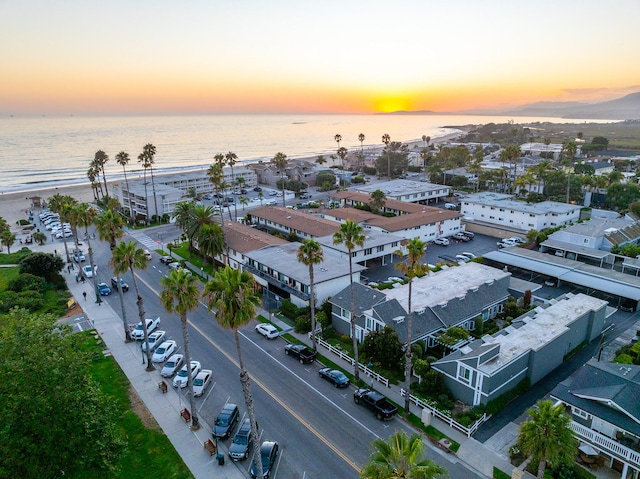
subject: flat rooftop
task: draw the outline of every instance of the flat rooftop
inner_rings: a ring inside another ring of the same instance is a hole
[[[564,214],[579,210],[583,207],[582,206],[550,201],[546,201],[538,203],[527,203],[523,201],[518,201],[511,199],[511,195],[498,194],[494,193],[480,193],[466,196],[462,201],[463,204],[468,203],[484,205],[510,210],[533,214],[545,214],[549,213]]]
[[[416,193],[445,190],[448,191],[452,188],[450,186],[435,184],[424,182],[401,179],[397,179],[384,182],[378,182],[374,184],[354,186],[352,189],[356,191],[367,193],[371,193],[379,189],[387,195],[395,196],[399,196]]]
[[[478,263],[472,262],[448,268],[413,280],[412,293],[412,310],[416,312],[445,303],[458,297],[463,297],[469,291],[477,288],[485,283],[490,283],[503,278],[512,276],[508,272]],[[388,300],[396,299],[407,312],[408,310],[408,283],[391,289],[383,290]]]
[[[574,321],[589,311],[596,311],[607,305],[606,301],[582,294],[575,294],[568,293],[565,298],[558,301],[545,309],[539,307],[534,310],[533,316],[523,318],[524,324],[520,327],[510,326],[493,336],[483,337],[483,345],[500,344],[500,354],[494,359],[480,366],[481,371],[491,373],[530,350],[537,350],[568,330],[568,326]]]

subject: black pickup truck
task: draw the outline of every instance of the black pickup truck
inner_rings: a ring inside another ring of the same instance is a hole
[[[390,419],[397,413],[397,408],[390,403],[383,395],[371,389],[362,388],[355,391],[354,396],[354,403],[364,405],[370,409],[375,413],[377,419],[381,420]]]

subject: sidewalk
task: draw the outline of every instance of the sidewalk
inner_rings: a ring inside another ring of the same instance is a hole
[[[493,466],[510,475],[513,468],[508,458],[472,438],[468,438],[457,430],[450,427],[440,419],[432,416],[431,423],[434,427],[461,445],[455,456],[444,453],[427,441],[426,445],[452,462],[460,462],[479,475],[489,478],[493,477]],[[378,390],[394,402],[402,406],[404,405],[404,398],[401,394],[401,385],[392,385],[388,388],[379,383],[373,383],[373,388]],[[271,321],[284,332],[293,336],[300,341],[311,347],[311,341],[306,334],[299,334],[294,332],[292,327],[280,320],[274,314]],[[353,371],[353,366],[346,361],[324,349],[320,346],[319,352],[330,359],[348,373]],[[422,410],[411,402],[410,410],[419,417]],[[269,313],[260,308],[258,313],[269,319]]]
[[[154,371],[148,373],[142,363],[142,357],[139,342],[125,343],[123,325],[120,317],[105,301],[98,305],[95,301],[95,294],[92,282],[76,283],[73,270],[70,275],[66,271],[62,274],[67,280],[68,286],[76,301],[83,309],[86,316],[92,323],[106,345],[110,354],[114,357],[149,411],[158,423],[196,479],[209,479],[213,477],[221,479],[242,479],[247,477],[245,470],[246,463],[235,463],[229,459],[227,447],[220,441],[218,445],[219,451],[225,454],[225,462],[223,466],[218,465],[215,455],[211,456],[203,446],[204,442],[211,437],[212,427],[200,418],[201,429],[192,432],[180,415],[180,411],[187,405],[179,393],[170,386],[164,395],[157,385],[163,379],[158,368]],[[54,247],[61,248],[57,244],[51,244],[51,254]],[[83,292],[87,292],[87,300],[83,299]],[[130,318],[131,323],[137,322],[137,318]]]

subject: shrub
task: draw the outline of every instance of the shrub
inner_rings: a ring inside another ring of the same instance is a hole
[[[41,276],[37,276],[29,273],[22,273],[17,277],[12,280],[8,283],[7,289],[15,292],[19,292],[27,290],[41,292],[45,289],[46,285],[46,281]]]
[[[616,357],[613,362],[621,364],[634,364],[633,359],[630,355],[626,354],[621,354],[617,356]]]
[[[288,299],[282,299],[280,310],[283,315],[292,320],[296,320],[297,318],[298,308]]]
[[[503,409],[508,404],[517,397],[530,389],[531,385],[529,378],[525,378],[513,389],[508,391],[496,398],[488,402],[485,409],[487,413],[492,415],[497,413]]]
[[[311,319],[309,315],[303,315],[298,317],[296,321],[294,329],[296,333],[308,333],[311,329]]]

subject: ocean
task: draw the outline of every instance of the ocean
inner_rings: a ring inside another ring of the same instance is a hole
[[[380,146],[382,135],[388,133],[393,141],[420,141],[423,134],[434,139],[457,131],[445,126],[496,123],[512,120],[517,123],[542,122],[564,123],[569,120],[555,118],[437,115],[226,115],[177,116],[9,117],[0,118],[0,192],[30,191],[48,187],[88,182],[86,175],[89,164],[97,150],[105,150],[110,159],[106,166],[107,180],[122,178],[122,169],[115,161],[115,155],[122,150],[130,154],[131,159],[126,173],[131,179],[141,176],[142,169],[136,161],[145,144],[152,143],[157,149],[154,171],[161,173],[209,166],[215,154],[233,151],[241,162],[270,161],[279,151],[291,158],[303,158],[334,154],[338,146],[334,139],[336,133],[342,136],[341,145],[350,150],[360,149],[359,134],[365,134],[364,147]],[[575,124],[585,120],[570,120]]]

